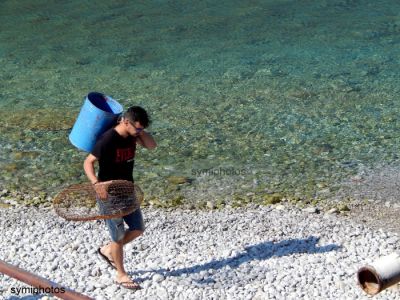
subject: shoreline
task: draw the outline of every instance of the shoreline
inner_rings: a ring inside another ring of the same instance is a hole
[[[196,211],[222,211],[237,208],[245,209],[257,207],[262,207],[276,209],[294,208],[317,214],[333,214],[347,220],[351,220],[374,229],[380,229],[400,234],[400,223],[398,219],[400,212],[400,191],[398,184],[400,180],[400,166],[382,165],[374,168],[362,169],[355,175],[338,184],[339,188],[337,192],[320,199],[316,198],[300,197],[296,200],[288,198],[279,193],[263,192],[260,197],[263,201],[252,202],[245,198],[231,196],[231,201],[221,201],[217,198],[202,202],[194,197],[193,203],[181,202],[174,199],[165,203],[158,201],[145,201],[143,207],[147,209],[181,210]],[[35,191],[28,193],[0,188],[0,209],[14,209],[29,208],[48,209],[52,207],[53,197],[45,192]],[[184,195],[188,197],[196,191],[196,186],[191,186],[191,190]],[[204,196],[209,196],[214,188],[209,188]],[[206,185],[197,186],[204,193]],[[328,187],[320,191],[323,196],[325,189],[330,190]],[[174,177],[175,180],[186,178]]]
[[[334,215],[341,219],[348,220],[367,226],[375,230],[379,229],[392,232],[396,234],[400,235],[400,222],[397,220],[400,215],[400,203],[394,203],[390,201],[367,199],[360,200],[350,196],[338,198],[333,198],[321,200],[317,202],[313,201],[306,201],[294,202],[287,199],[279,199],[274,203],[274,193],[268,200],[269,204],[245,203],[239,205],[232,203],[225,203],[221,206],[214,201],[203,203],[200,208],[190,204],[166,207],[149,204],[142,206],[146,209],[158,209],[167,212],[173,211],[204,212],[219,212],[228,211],[232,209],[244,209],[265,208],[281,210],[290,209],[298,209],[313,214],[327,214]],[[4,193],[8,196],[14,192],[5,192],[0,190],[0,210],[12,210],[35,209],[47,211],[53,210],[51,197],[47,196],[44,197],[28,195],[27,200],[23,202],[4,197]]]

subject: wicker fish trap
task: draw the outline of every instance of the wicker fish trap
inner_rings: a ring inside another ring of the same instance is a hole
[[[67,220],[80,221],[87,221],[92,220],[118,218],[126,215],[138,209],[143,199],[143,193],[139,186],[129,181],[121,180],[111,180],[113,181],[102,182],[95,185],[88,183],[75,184],[68,187],[59,193],[53,200],[53,206],[57,214]]]

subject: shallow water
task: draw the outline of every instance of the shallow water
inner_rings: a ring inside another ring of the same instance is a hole
[[[399,111],[400,5],[398,1],[327,0],[291,1],[287,0],[249,1],[93,1],[0,1],[0,109],[0,164],[1,188],[55,192],[72,183],[85,180],[82,165],[85,154],[74,148],[68,141],[68,134],[88,92],[99,91],[112,96],[125,106],[141,105],[149,111],[154,121],[150,130],[158,141],[158,149],[152,152],[140,151],[137,158],[135,178],[150,197],[165,199],[182,195],[187,198],[229,197],[269,192],[318,198],[323,190],[333,193],[337,184],[364,166],[398,162],[399,136]],[[194,180],[189,185],[171,186],[167,179],[170,175],[187,176]]]

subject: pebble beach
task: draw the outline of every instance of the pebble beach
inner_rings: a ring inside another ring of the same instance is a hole
[[[385,255],[400,251],[400,175],[399,97],[400,91],[400,2],[393,0],[312,0],[308,1],[264,0],[181,1],[177,0],[119,1],[5,1],[0,1],[1,28],[0,33],[0,178],[0,259],[95,299],[252,299],[372,299],[358,285],[356,275],[358,269]],[[110,239],[103,221],[69,222],[56,215],[51,205],[58,193],[74,183],[88,182],[81,165],[87,154],[75,148],[68,138],[87,95],[94,90],[115,98],[125,108],[139,104],[150,113],[153,122],[149,129],[159,145],[153,152],[138,148],[133,176],[145,193],[143,212],[147,228],[144,235],[126,247],[125,265],[131,276],[143,287],[134,293],[113,283],[114,271],[97,255],[97,249]],[[27,285],[0,273],[0,299],[22,300],[53,299],[51,295],[14,292]],[[376,295],[373,299],[400,299],[400,286],[396,285]]]
[[[251,205],[244,208],[200,211],[143,208],[147,228],[143,236],[126,246],[125,259],[126,267],[132,277],[141,284],[142,290],[133,292],[113,284],[114,272],[96,253],[98,247],[108,241],[108,234],[102,221],[85,222],[67,222],[56,215],[51,208],[35,208],[19,207],[0,210],[0,225],[2,229],[0,259],[96,299],[290,299],[371,299],[357,284],[356,272],[359,268],[399,248],[399,235],[380,229],[372,229],[339,215],[323,212],[311,207],[301,209],[281,204],[267,207]],[[0,274],[1,299],[47,299],[50,295],[15,295],[11,291],[26,285]],[[378,294],[374,299],[399,299],[400,290],[397,285]]]

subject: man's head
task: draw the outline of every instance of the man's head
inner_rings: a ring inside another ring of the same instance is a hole
[[[144,128],[146,128],[150,125],[151,121],[147,113],[142,107],[136,106],[132,106],[124,113],[120,122],[124,123],[125,124],[128,131],[130,135],[136,135],[140,133]]]
[[[136,106],[132,106],[123,114],[123,118],[131,122],[132,123],[139,122],[140,124],[143,128],[147,128],[151,123],[151,121],[146,111],[142,107]]]

